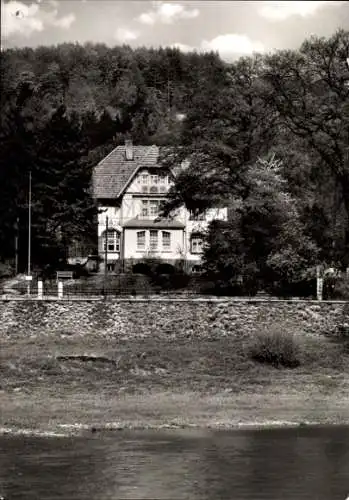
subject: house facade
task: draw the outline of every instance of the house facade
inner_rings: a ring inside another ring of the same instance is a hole
[[[200,265],[202,253],[203,233],[207,228],[210,221],[214,219],[227,219],[227,209],[212,209],[196,218],[183,206],[170,219],[159,219],[160,208],[174,180],[174,174],[159,163],[160,148],[156,145],[148,146],[133,145],[131,141],[126,141],[124,145],[117,147],[95,167],[93,175],[93,193],[99,209],[98,220],[98,251],[101,263],[100,269],[103,270],[106,265],[109,271],[123,271],[131,269],[138,263],[146,262],[150,258],[173,266],[184,265],[186,270],[195,272]]]

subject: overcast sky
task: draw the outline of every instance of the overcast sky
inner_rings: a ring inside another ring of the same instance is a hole
[[[278,49],[299,47],[303,40],[313,34],[326,37],[332,35],[338,28],[349,30],[349,1],[343,1],[207,1],[179,1],[63,0],[1,0],[1,44],[3,48],[28,46],[49,45],[65,42],[98,42],[110,45],[127,44],[133,47],[142,46],[177,46],[184,50],[217,50],[224,60],[233,60],[242,55]]]

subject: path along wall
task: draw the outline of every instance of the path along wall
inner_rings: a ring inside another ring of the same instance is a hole
[[[349,303],[339,302],[236,300],[162,299],[123,299],[118,301],[88,300],[60,301],[4,300],[0,301],[0,338],[4,335],[20,336],[25,335],[35,336],[37,333],[77,335],[99,334],[107,338],[111,336],[123,338],[142,337],[155,334],[172,338],[193,337],[252,334],[263,327],[269,328],[273,323],[292,328],[293,332],[315,335],[334,332],[337,326],[349,323]]]

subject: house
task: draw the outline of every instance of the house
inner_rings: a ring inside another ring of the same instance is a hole
[[[160,204],[165,200],[169,189],[174,180],[174,173],[160,164],[159,159],[160,148],[155,145],[147,146],[133,145],[131,140],[127,140],[124,145],[118,146],[95,167],[93,175],[93,193],[99,209],[98,220],[98,250],[102,271],[106,264],[109,271],[123,271],[134,268],[135,264],[144,262],[148,258],[154,258],[165,264],[176,267],[183,263],[187,271],[194,271],[200,266],[203,243],[202,235],[211,219],[227,219],[227,209],[214,209],[196,218],[183,206],[170,219],[159,219]]]

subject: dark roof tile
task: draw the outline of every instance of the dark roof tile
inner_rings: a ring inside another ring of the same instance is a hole
[[[134,156],[134,160],[126,160],[125,153],[125,145],[117,147],[108,155],[98,163],[93,172],[93,194],[96,199],[113,199],[119,197],[122,191],[125,187],[127,183],[135,173],[139,167],[158,167],[159,147],[155,145],[149,146],[133,145]]]

